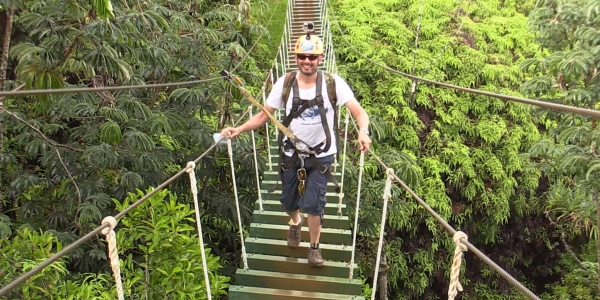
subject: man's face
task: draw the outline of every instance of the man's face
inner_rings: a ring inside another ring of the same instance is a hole
[[[318,66],[321,61],[321,55],[311,54],[297,54],[296,57],[296,62],[298,65],[300,72],[306,76],[311,76],[317,72]]]

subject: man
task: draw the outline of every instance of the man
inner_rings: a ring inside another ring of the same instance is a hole
[[[308,224],[310,236],[310,244],[308,263],[312,266],[322,266],[323,264],[319,243],[323,215],[326,202],[327,178],[324,171],[330,167],[338,150],[335,142],[324,142],[328,136],[332,139],[337,133],[333,131],[334,113],[326,87],[325,77],[318,68],[323,56],[323,44],[318,37],[309,34],[300,37],[297,42],[294,53],[299,72],[295,72],[294,86],[284,104],[283,96],[285,75],[278,79],[266,100],[265,107],[272,115],[277,108],[286,108],[286,115],[290,115],[294,96],[299,97],[301,103],[315,100],[322,97],[322,105],[309,107],[298,113],[296,118],[291,118],[288,128],[295,134],[297,138],[307,144],[290,146],[291,142],[286,138],[285,156],[282,166],[281,178],[283,190],[280,201],[290,218],[288,240],[288,246],[296,247],[300,244],[303,218],[298,209],[301,209],[308,214]],[[345,105],[356,119],[360,128],[358,138],[360,150],[367,151],[371,144],[368,131],[369,119],[368,115],[355,98],[351,89],[341,77],[334,75],[338,107]],[[265,113],[261,112],[237,128],[228,127],[222,130],[221,136],[233,138],[243,132],[253,130],[265,124],[270,119]],[[302,196],[298,190],[298,178],[297,171],[300,167],[299,157],[305,161],[306,174],[305,187]],[[296,154],[301,148],[317,149],[313,159],[304,159],[302,153]],[[317,93],[317,86],[321,86],[321,93]],[[326,116],[326,123],[322,122],[322,116]],[[323,124],[327,124],[328,135]],[[319,77],[321,84],[316,84]]]

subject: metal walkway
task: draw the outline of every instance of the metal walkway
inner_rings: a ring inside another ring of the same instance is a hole
[[[245,240],[245,244],[248,261],[248,270],[238,269],[235,276],[235,284],[229,288],[228,299],[258,299],[262,300],[291,299],[364,299],[361,295],[363,282],[356,278],[356,264],[353,279],[349,280],[349,263],[353,249],[352,240],[351,223],[346,213],[346,206],[342,205],[343,215],[338,217],[338,195],[334,190],[334,184],[328,183],[327,202],[320,242],[324,266],[317,268],[309,266],[307,260],[309,245],[309,234],[306,219],[302,228],[302,242],[297,249],[287,247],[288,222],[289,218],[282,209],[279,199],[281,192],[281,183],[273,193],[266,192],[277,184],[278,153],[276,135],[272,135],[269,159],[261,186],[261,194],[263,201],[263,211],[259,211],[259,202],[256,203],[249,234]],[[297,68],[292,51],[298,37],[304,34],[303,25],[306,21],[314,23],[315,33],[325,42],[326,50],[321,68],[334,72],[335,64],[329,31],[325,1],[313,0],[288,1],[288,12],[282,41],[272,74],[274,80],[288,72]],[[334,176],[341,180],[341,172],[333,172]]]

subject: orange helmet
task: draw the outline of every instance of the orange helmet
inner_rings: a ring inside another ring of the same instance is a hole
[[[298,38],[295,48],[294,53],[297,54],[323,54],[323,44],[321,40],[318,36],[314,35],[306,36],[308,35],[303,35]]]

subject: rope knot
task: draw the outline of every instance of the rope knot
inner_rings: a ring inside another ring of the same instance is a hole
[[[460,272],[462,260],[463,252],[468,250],[468,249],[465,243],[468,241],[468,237],[465,233],[461,231],[457,231],[453,236],[453,240],[456,245],[453,262],[451,270],[449,291],[448,292],[448,300],[453,300],[457,295],[459,291],[463,291],[462,285],[460,284],[459,279]]]
[[[102,221],[102,225],[108,225],[108,227],[106,227],[102,230],[102,234],[105,235],[107,235],[113,231],[117,224],[117,223],[116,219],[112,216],[106,216]]]
[[[189,161],[187,164],[186,171],[187,173],[191,173],[195,171],[194,170],[196,165],[194,161]]]
[[[106,216],[102,221],[102,225],[109,225],[103,229],[102,232],[106,237],[108,244],[108,257],[109,257],[116,285],[118,300],[124,300],[124,296],[121,278],[120,271],[120,263],[118,255],[118,251],[117,247],[116,236],[114,229],[116,227],[117,223],[116,219],[112,216]]]
[[[394,169],[392,168],[387,168],[386,170],[386,174],[389,176],[393,176],[394,174]]]
[[[453,240],[454,242],[461,251],[467,251],[468,249],[464,242],[468,241],[468,237],[465,233],[461,231],[457,231],[453,236]]]

